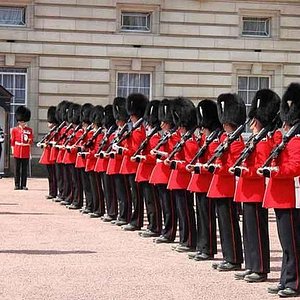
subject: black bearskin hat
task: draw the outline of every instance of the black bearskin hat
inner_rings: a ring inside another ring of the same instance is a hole
[[[47,122],[50,123],[54,124],[58,124],[58,121],[56,117],[56,108],[55,106],[51,106],[48,108],[47,115]]]
[[[198,103],[197,110],[197,123],[200,129],[202,127],[211,130],[209,131],[213,131],[218,128],[222,128],[222,126],[219,120],[218,116],[217,105],[215,101],[207,99],[204,99]]]
[[[109,104],[104,107],[104,117],[102,121],[102,125],[104,125],[108,130],[111,126],[115,125],[115,121],[113,113],[113,105]]]
[[[245,104],[243,100],[240,96],[236,94],[226,93],[227,94],[222,94],[218,96],[217,102],[217,106],[219,119],[222,124],[228,123],[237,126],[244,124],[246,120],[246,108]]]
[[[138,93],[133,93],[129,95],[126,100],[126,108],[129,115],[135,115],[139,118],[143,117],[144,115],[147,104],[149,102],[147,97],[145,95]]]
[[[288,87],[283,96],[282,99],[280,111],[281,118],[283,122],[285,122],[290,125],[294,125],[300,118],[300,84],[298,83],[291,83]]]
[[[118,120],[127,121],[129,118],[128,111],[127,113],[126,106],[126,99],[122,97],[116,97],[113,102],[113,115],[116,121]]]
[[[165,99],[163,99],[159,104],[158,115],[159,121],[162,122],[168,123],[172,125],[173,128],[174,124],[174,123],[171,111],[171,100]]]
[[[83,122],[87,124],[90,124],[90,116],[92,111],[94,107],[91,103],[86,103],[82,105],[80,115],[81,113],[81,122]]]
[[[21,121],[28,122],[30,120],[31,116],[31,112],[27,107],[23,106],[19,106],[16,110],[15,113],[16,119],[17,121]]]
[[[68,100],[63,100],[57,105],[56,110],[56,118],[59,122],[60,123],[64,121],[66,121],[66,112],[71,103],[72,102],[66,101]]]
[[[81,105],[80,105],[76,103],[72,103],[69,107],[68,109],[67,118],[68,123],[72,123],[72,124],[76,125],[80,124],[80,119]]]
[[[153,100],[149,102],[148,103],[145,112],[144,117],[145,121],[152,127],[158,126],[160,124],[158,116],[158,113],[160,102],[159,100]]]
[[[95,105],[90,115],[90,122],[93,123],[98,124],[96,125],[101,128],[104,117],[104,110],[103,106],[99,105]]]
[[[176,126],[185,127],[188,131],[197,125],[196,109],[192,101],[186,98],[180,97],[173,99],[171,108],[173,120]]]
[[[280,105],[280,98],[276,93],[269,89],[262,89],[258,91],[257,92],[254,97],[251,104],[251,108],[248,114],[248,116],[250,119],[254,118],[258,120],[262,125],[264,127],[272,122],[276,116],[279,111]]]

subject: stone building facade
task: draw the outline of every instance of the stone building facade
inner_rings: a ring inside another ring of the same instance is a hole
[[[206,98],[216,98],[220,93],[233,91],[239,92],[248,104],[256,90],[262,87],[270,87],[281,95],[284,89],[290,82],[299,80],[300,62],[300,2],[296,0],[276,1],[232,0],[67,0],[0,0],[0,83],[15,95],[11,112],[13,120],[14,108],[20,104],[26,104],[32,111],[31,125],[34,129],[37,141],[46,131],[46,114],[48,106],[55,105],[63,99],[81,103],[105,104],[110,103],[116,95],[125,95],[132,91],[141,91],[153,99],[171,98],[179,95],[188,97],[196,101]],[[39,149],[33,148],[33,157],[38,157]]]

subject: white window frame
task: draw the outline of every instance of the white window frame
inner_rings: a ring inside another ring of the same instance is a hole
[[[249,16],[242,16],[242,36],[250,37],[267,38],[271,37],[272,33],[271,31],[272,25],[272,19],[271,17],[267,17]],[[265,27],[268,27],[268,33],[266,30],[266,34],[260,35],[262,34],[255,34],[255,32],[254,31],[252,35],[248,32],[245,33],[244,30],[245,19],[260,20],[265,22]]]
[[[272,80],[271,76],[265,75],[245,75],[239,74],[237,77],[237,93],[239,94],[240,91],[247,92],[247,98],[245,102],[246,108],[246,112],[248,116],[248,110],[251,106],[252,99],[249,99],[249,92],[255,92],[261,89],[260,85],[257,90],[250,90],[249,87],[249,81],[248,81],[246,90],[241,90],[238,85],[239,77],[256,78],[268,78],[269,82],[268,83],[268,87],[263,87],[266,88],[270,88],[271,86],[271,80]],[[245,136],[247,137],[250,133],[249,126],[249,124],[246,128]]]
[[[280,10],[258,9],[239,9],[239,35],[241,38],[248,39],[271,39],[275,40],[280,39]],[[247,35],[243,34],[243,18],[262,18],[269,19],[269,22],[270,32],[269,36],[251,35]]]
[[[13,86],[15,91],[15,75],[23,75],[25,78],[25,99],[24,103],[15,103],[15,98],[13,95],[10,105],[12,107],[16,107],[22,105],[27,106],[28,100],[28,83],[27,79],[28,73],[26,69],[26,72],[19,72],[7,71],[7,72],[0,69],[0,77],[2,77],[4,75],[14,75],[14,79]],[[15,120],[15,110],[11,110],[10,113],[10,126],[11,126],[16,123]],[[4,87],[14,95],[14,91],[13,91],[8,88]],[[2,69],[4,69],[3,67]]]
[[[123,73],[130,74],[149,75],[150,75],[150,80],[149,95],[149,99],[152,99],[152,72],[140,72],[124,71],[117,71],[116,74],[116,86],[115,95],[118,96],[118,77],[121,72],[121,74]],[[148,97],[147,94],[146,96]]]
[[[121,22],[120,31],[123,32],[140,32],[147,33],[152,31],[152,13],[150,12],[145,12],[125,11],[121,11]],[[123,28],[123,26],[127,26],[123,24],[123,17],[125,16],[129,16],[127,17],[133,16],[131,17],[138,16],[145,16],[148,29],[142,30],[144,29],[129,29]]]
[[[0,6],[0,11],[1,9],[1,8],[6,9],[22,9],[23,13],[24,21],[23,19],[24,24],[5,24],[0,22],[0,27],[20,27],[22,28],[27,26],[27,8],[22,6]]]

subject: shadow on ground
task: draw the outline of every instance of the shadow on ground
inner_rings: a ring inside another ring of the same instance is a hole
[[[0,255],[1,253],[8,254],[16,254],[35,255],[58,255],[77,254],[93,254],[98,252],[92,251],[75,250],[73,251],[55,250],[0,250]]]

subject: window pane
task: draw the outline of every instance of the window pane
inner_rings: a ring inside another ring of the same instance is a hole
[[[128,74],[126,73],[118,73],[118,85],[121,86],[127,86],[128,80]]]
[[[11,25],[20,26],[25,25],[25,10],[24,8],[12,7],[0,7],[0,25]]]
[[[248,82],[247,77],[238,77],[238,89],[241,90],[247,90]]]
[[[249,90],[253,90],[251,91],[255,90],[255,91],[259,89],[258,80],[258,78],[256,77],[250,77],[249,80]]]

